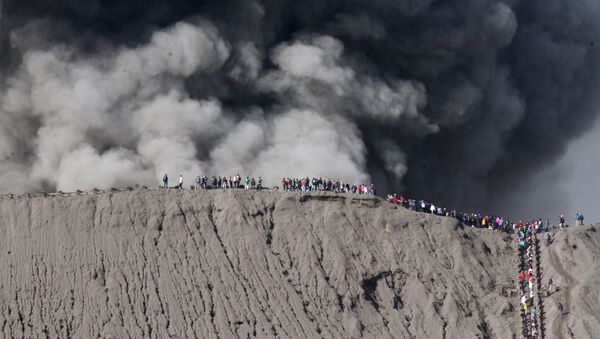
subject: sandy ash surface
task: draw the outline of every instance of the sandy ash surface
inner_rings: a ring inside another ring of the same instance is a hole
[[[509,296],[516,270],[516,254],[510,236],[492,231],[464,228],[454,219],[421,214],[395,207],[377,198],[327,193],[305,194],[266,191],[222,190],[215,191],[135,190],[51,197],[3,196],[0,200],[0,336],[8,338],[72,337],[155,338],[352,338],[511,338],[521,331],[517,312],[518,296]],[[551,248],[568,275],[555,274],[561,284],[570,284],[571,310],[559,330],[563,332],[596,333],[600,312],[598,304],[597,271],[587,269],[596,266],[600,232],[589,238],[584,231],[557,237]],[[542,247],[542,263],[549,253]],[[549,334],[553,325],[546,323]]]
[[[546,338],[600,338],[600,232],[597,225],[582,226],[552,232],[552,241],[549,245],[540,237],[542,283],[545,290],[548,285],[548,279],[552,276],[557,287],[543,299],[544,303],[546,334]],[[564,315],[560,317],[558,309],[559,302],[564,305]]]

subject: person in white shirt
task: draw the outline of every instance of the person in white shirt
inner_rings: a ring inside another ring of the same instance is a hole
[[[183,177],[184,176],[180,175],[179,182],[179,189],[182,189],[183,187]]]

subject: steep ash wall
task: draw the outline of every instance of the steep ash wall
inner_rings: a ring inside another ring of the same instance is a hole
[[[554,281],[555,287],[545,295],[543,308],[545,312],[546,338],[596,338],[600,332],[600,291],[598,287],[600,282],[600,234],[597,230],[597,225],[588,225],[583,227],[577,227],[551,232],[551,243],[542,242],[541,251],[542,281],[545,292],[550,276]],[[559,315],[558,306],[560,302],[564,308],[564,316]]]
[[[0,198],[0,337],[108,337],[287,338],[355,337],[376,338],[443,338],[508,338],[519,332],[515,297],[505,296],[502,292],[509,289],[515,272],[515,254],[509,236],[485,230],[464,229],[455,220],[416,213],[392,206],[376,198],[325,193],[303,195],[283,192],[136,190],[132,191],[65,196]]]

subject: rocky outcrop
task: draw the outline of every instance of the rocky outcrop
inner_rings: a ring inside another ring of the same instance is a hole
[[[301,194],[269,191],[219,190],[213,191],[136,189],[119,192],[97,192],[62,195],[3,196],[0,200],[0,337],[15,337],[214,338],[349,338],[508,338],[520,332],[517,311],[518,297],[512,295],[516,255],[508,234],[465,228],[453,219],[417,213],[387,204],[378,198],[327,193]]]

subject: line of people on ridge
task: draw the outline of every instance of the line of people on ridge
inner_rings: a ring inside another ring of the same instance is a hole
[[[209,181],[209,178],[203,175],[199,175],[195,177],[193,188],[196,189],[238,188],[251,189],[255,189],[259,190],[263,189],[263,181],[262,177],[255,178],[253,177],[247,177],[244,179],[238,174],[234,176],[213,176]],[[167,174],[164,174],[162,181],[162,188],[169,188],[169,179]],[[178,184],[173,188],[183,189],[183,175],[180,175]]]
[[[281,183],[283,191],[310,192],[321,191],[325,191],[337,193],[351,193],[369,195],[376,195],[376,190],[374,185],[365,183],[359,184],[351,184],[347,181],[333,180],[321,178],[313,178],[311,179],[307,178],[283,178]],[[255,178],[251,177],[242,178],[239,174],[232,176],[213,176],[210,179],[204,175],[200,175],[195,178],[193,188],[198,189],[237,188],[252,189],[263,190],[263,181],[262,177]],[[163,175],[161,188],[169,188],[169,178],[167,174]],[[183,175],[180,174],[178,184],[172,188],[183,189]]]
[[[376,190],[374,184],[362,183],[357,184],[346,181],[334,180],[313,177],[312,179],[307,177],[305,178],[282,178],[281,184],[284,191],[312,192],[313,191],[328,191],[336,193],[349,193],[369,195],[376,195]]]
[[[209,178],[203,175],[195,177],[195,188],[210,189],[223,188],[221,189],[235,188],[254,189],[259,190],[263,189],[263,181],[262,177],[255,178],[249,177],[243,178],[238,174],[234,176],[213,176],[209,181]]]
[[[406,208],[414,211],[433,214],[441,216],[453,217],[464,224],[472,227],[492,229],[498,231],[503,231],[511,233],[515,230],[516,223],[506,218],[500,216],[488,215],[484,215],[476,213],[467,213],[454,210],[450,210],[445,208],[423,200],[410,199],[400,194],[388,194],[386,200],[391,203],[402,206]],[[529,221],[528,225],[532,225],[533,229],[538,233],[543,231],[548,232],[552,226],[548,218],[544,221],[540,218]],[[558,227],[562,229],[569,226],[565,222],[564,214],[557,219]],[[583,225],[584,217],[582,213],[577,213],[575,220],[576,225]]]
[[[537,272],[536,268],[538,264],[535,250],[536,232],[532,224],[526,224],[519,222],[516,226],[516,232],[518,248],[518,283],[520,294],[520,313],[522,324],[522,330],[523,338],[532,339],[537,338],[539,330],[538,311],[535,304],[536,292],[535,287],[537,276]]]

